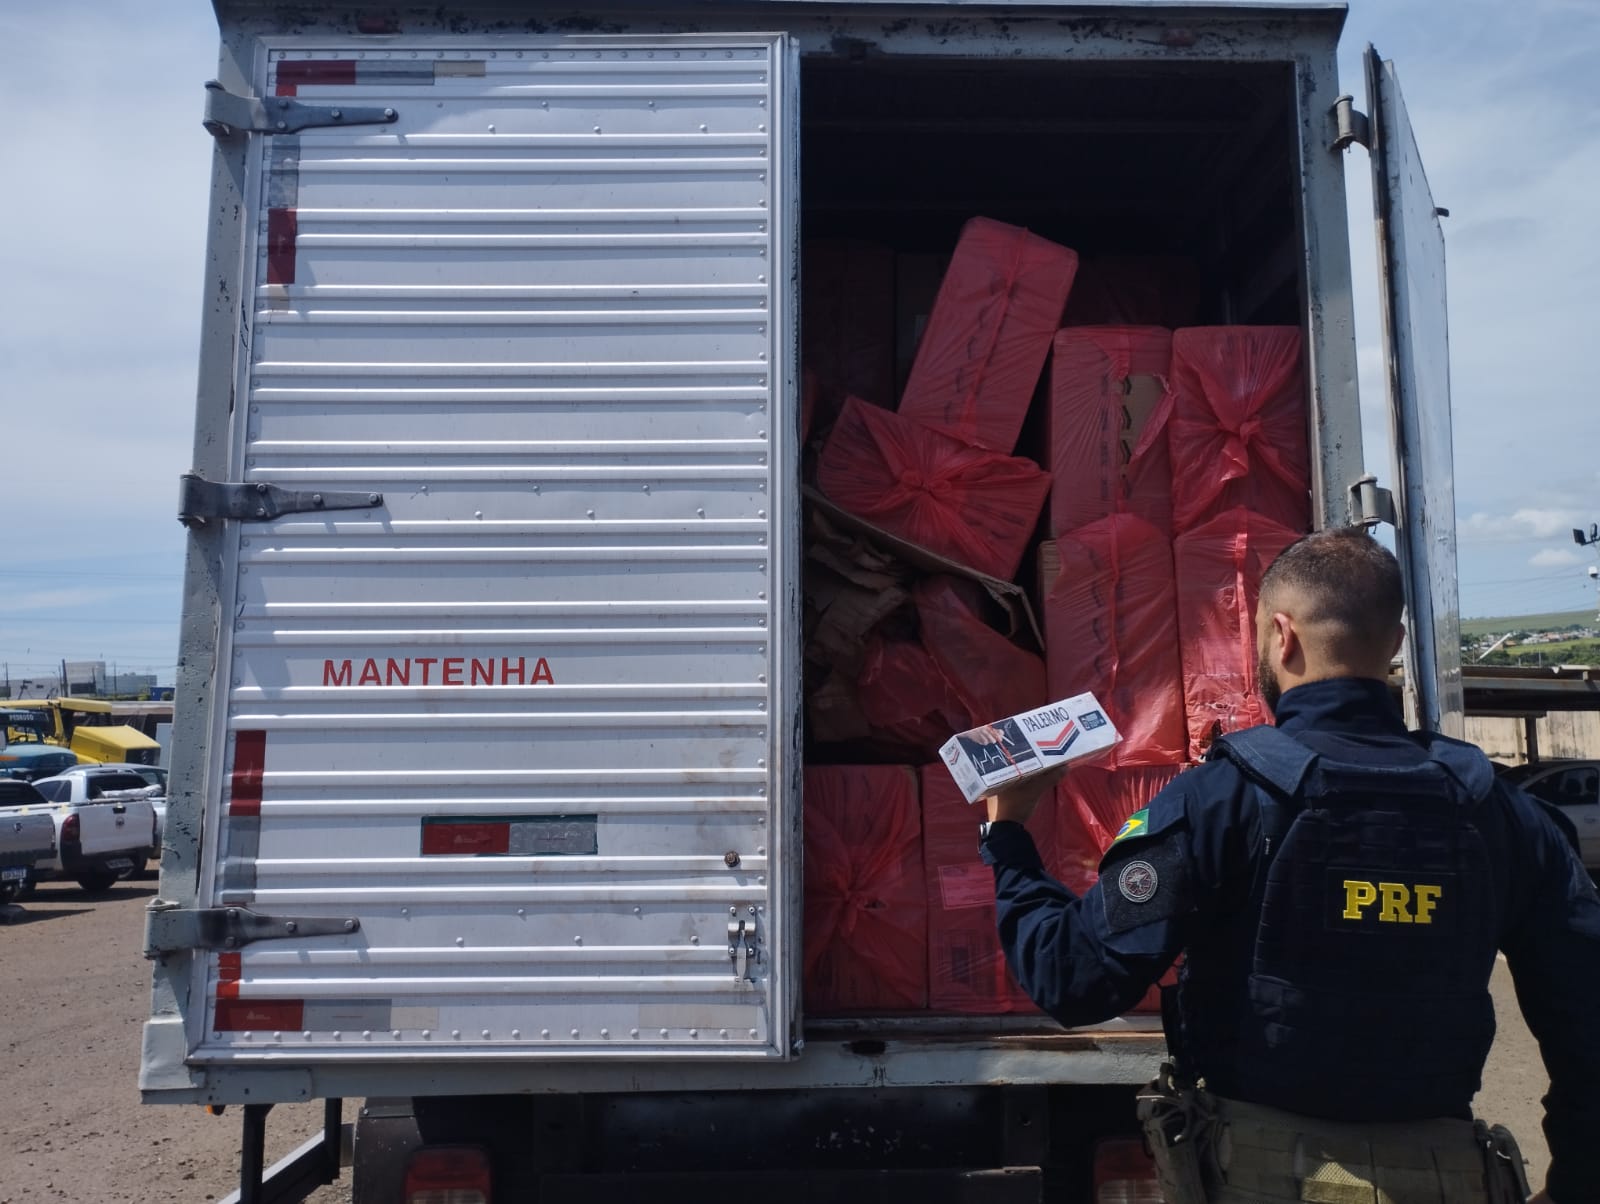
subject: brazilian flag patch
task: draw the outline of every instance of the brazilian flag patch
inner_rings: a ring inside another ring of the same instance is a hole
[[[1147,834],[1148,830],[1148,808],[1140,810],[1129,816],[1117,833],[1112,843],[1115,844],[1129,838]]]

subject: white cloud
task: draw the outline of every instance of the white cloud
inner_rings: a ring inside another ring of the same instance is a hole
[[[1583,563],[1583,558],[1570,548],[1546,548],[1535,553],[1528,561],[1529,566],[1542,568],[1574,566]]]
[[[1518,542],[1553,539],[1584,523],[1580,511],[1523,507],[1508,515],[1496,515],[1480,512],[1471,515],[1459,524],[1459,539],[1463,542]]]

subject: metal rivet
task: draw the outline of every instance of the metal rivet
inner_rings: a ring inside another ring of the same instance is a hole
[[[354,931],[357,927],[357,921],[353,919],[349,919],[344,922],[343,926],[345,931]]]
[[[490,1030],[484,1029],[481,1033],[481,1037],[486,1040],[490,1038],[491,1034]]]
[[[426,1039],[431,1037],[431,1030],[427,1029],[423,1029],[421,1032],[421,1037]]]
[[[573,939],[576,945],[582,945],[582,939],[581,935],[575,935]]]
[[[342,111],[338,109],[332,109],[329,115],[335,120],[342,120]]]
[[[372,1036],[371,1030],[363,1030],[362,1035],[363,1039],[370,1040]]]
[[[403,906],[400,910],[400,914],[403,916],[409,916],[409,908]]]
[[[312,497],[313,506],[320,507],[323,505],[323,496],[319,493],[314,493]]]
[[[726,1039],[729,1035],[729,1031],[726,1029],[719,1030],[719,1034],[722,1038]]]
[[[525,916],[525,908],[516,908],[516,914],[520,917]]]
[[[638,906],[634,906],[632,910],[634,915],[640,915],[642,912],[642,908]]]
[[[575,1039],[579,1038],[580,1034],[580,1030],[576,1028],[573,1028],[570,1033],[570,1036]]]
[[[396,115],[395,109],[389,108],[385,108],[383,112],[385,117],[392,120]]]
[[[636,1027],[630,1030],[630,1037],[635,1038],[639,1038],[639,1031]]]
[[[342,1034],[340,1030],[333,1030],[330,1035],[335,1040],[339,1040]]]
[[[391,1031],[391,1037],[394,1039],[400,1039],[402,1035],[401,1030],[396,1029]]]
[[[458,947],[463,946],[465,942],[463,936],[458,936],[455,938],[455,942]]]
[[[698,1038],[698,1029],[689,1029],[688,1032],[688,1036],[692,1038]]]
[[[372,505],[378,504],[382,497],[377,493],[370,493],[368,496],[368,503]]]
[[[752,1039],[756,1039],[758,1036],[758,1030],[753,1028],[749,1030],[749,1037]]]
[[[737,908],[733,906],[730,906],[729,911],[729,916],[737,916]]]
[[[513,1039],[521,1039],[521,1034],[520,1029],[516,1029],[512,1029],[510,1034]]]
[[[724,862],[727,867],[734,868],[740,864],[740,855],[737,851],[731,850],[724,854]]]
[[[541,1037],[548,1039],[551,1034],[549,1029],[541,1029]]]
[[[667,1028],[663,1028],[659,1030],[659,1036],[662,1038],[666,1038],[669,1036],[669,1032]]]
[[[753,916],[757,914],[757,908],[753,905],[748,907],[748,914]]]
[[[691,935],[689,940],[692,945],[698,945],[700,938],[696,935]]]
[[[460,1030],[452,1030],[451,1036],[454,1038],[459,1039],[461,1035]]]
[[[308,1041],[312,1039],[312,1032],[308,1030],[302,1032],[303,1039]]]
[[[285,922],[285,929],[287,933],[294,934],[298,929],[298,925],[296,921],[290,920]]]
[[[600,1031],[600,1036],[603,1038],[609,1038],[609,1030],[606,1028],[602,1028]]]

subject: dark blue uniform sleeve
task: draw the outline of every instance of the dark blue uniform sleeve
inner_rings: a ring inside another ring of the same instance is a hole
[[[1175,782],[1153,800],[1140,835],[1119,840],[1106,855],[1100,881],[1080,898],[1046,873],[1032,839],[1020,824],[994,823],[982,851],[995,873],[999,938],[1013,976],[1040,1008],[1065,1026],[1087,1025],[1120,1015],[1134,1005],[1173,963],[1187,942],[1213,876],[1195,864],[1184,790]]]
[[[1546,1188],[1556,1204],[1593,1198],[1600,1179],[1600,1096],[1595,1093],[1600,1076],[1600,896],[1565,836],[1535,802],[1515,791],[1507,790],[1507,818],[1513,829],[1508,847],[1527,851],[1514,862],[1506,930],[1501,941],[1524,1018],[1538,1042],[1550,1080],[1544,1128],[1552,1157]]]

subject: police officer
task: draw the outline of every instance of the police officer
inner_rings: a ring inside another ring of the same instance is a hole
[[[1489,1201],[1520,1199],[1521,1160],[1507,1134],[1472,1122],[1470,1108],[1495,1031],[1488,979],[1502,951],[1551,1078],[1544,1125],[1552,1158],[1544,1201],[1600,1201],[1600,896],[1545,806],[1496,781],[1487,758],[1474,746],[1406,729],[1385,681],[1402,637],[1403,583],[1394,557],[1359,529],[1312,534],[1287,549],[1264,575],[1256,619],[1261,689],[1278,722],[1219,738],[1205,764],[1181,775],[1126,825],[1103,859],[1098,884],[1080,898],[1046,874],[1025,825],[1050,782],[1026,781],[991,798],[980,851],[995,872],[1000,939],[1015,977],[1042,1009],[1066,1026],[1094,1023],[1124,1012],[1184,953],[1180,982],[1162,1008],[1177,1075],[1147,1092],[1141,1107],[1169,1200]]]

